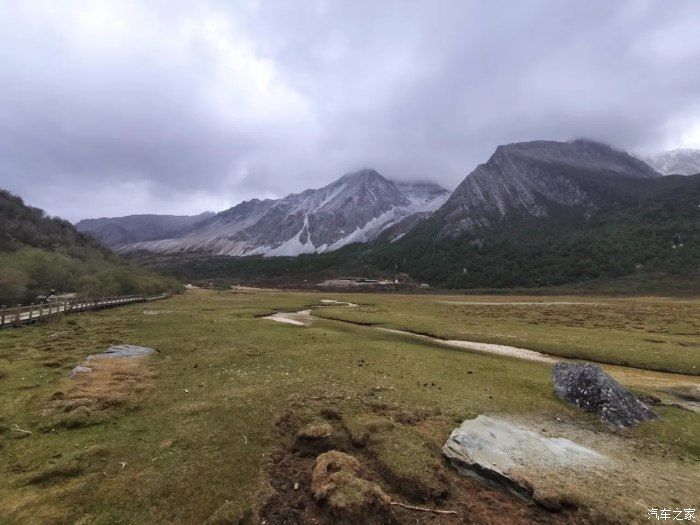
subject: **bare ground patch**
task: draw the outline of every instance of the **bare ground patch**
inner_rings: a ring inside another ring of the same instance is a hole
[[[289,410],[277,418],[275,425],[278,431],[280,446],[270,459],[265,471],[266,488],[258,494],[254,517],[267,525],[326,524],[346,523],[389,524],[413,523],[432,524],[518,524],[591,523],[584,512],[573,509],[551,512],[531,502],[456,474],[442,458],[438,444],[428,439],[426,430],[434,425],[449,426],[441,415],[424,411],[407,412],[381,405],[369,406],[366,412],[345,414],[336,406],[324,405],[321,401],[311,409]],[[314,436],[318,436],[318,448],[314,451]]]
[[[112,408],[135,404],[139,395],[153,387],[154,373],[146,366],[145,357],[123,359],[119,358],[98,358],[90,360],[91,372],[78,374],[71,378],[65,378],[60,383],[60,389],[54,392],[43,415],[49,418],[48,427],[56,427],[73,428],[98,423],[105,417],[105,412]]]

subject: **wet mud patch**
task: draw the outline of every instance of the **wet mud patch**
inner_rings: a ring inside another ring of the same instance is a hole
[[[279,447],[270,458],[265,469],[265,488],[257,495],[254,515],[259,521],[271,525],[358,523],[377,524],[421,523],[426,524],[568,524],[591,523],[580,510],[570,509],[553,512],[494,487],[457,475],[442,457],[439,447],[424,434],[432,419],[444,417],[426,410],[407,411],[385,406],[368,407],[366,411],[344,410],[338,405],[317,404],[284,412],[274,422],[279,438]]]

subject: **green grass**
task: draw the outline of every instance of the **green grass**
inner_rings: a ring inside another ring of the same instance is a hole
[[[344,421],[361,421],[377,406],[392,407],[393,412],[421,412],[438,415],[433,424],[397,434],[397,426],[380,427],[366,451],[395,476],[422,475],[418,466],[440,465],[439,447],[459,421],[481,413],[543,421],[561,419],[598,431],[606,431],[600,422],[559,402],[553,395],[547,365],[456,350],[337,321],[322,320],[303,328],[266,321],[259,316],[278,310],[294,311],[319,302],[326,295],[293,293],[228,293],[190,292],[164,301],[72,316],[54,323],[0,332],[0,443],[0,523],[201,523],[216,515],[243,515],[254,503],[268,459],[281,445],[274,421],[284,411],[313,414],[319,399],[342,412]],[[523,327],[528,348],[554,347],[559,341],[574,348],[593,348],[614,332],[619,343],[611,344],[627,360],[624,348],[635,348],[641,335],[619,326],[634,309],[632,300],[611,318],[584,321],[601,325],[597,328],[561,325],[559,334],[551,334],[552,318],[547,325],[529,325],[531,316],[509,308],[510,321],[491,316],[490,310],[438,304],[445,296],[332,296],[366,304],[357,310],[331,308],[314,312],[438,334],[521,344],[513,336]],[[52,426],[52,400],[69,386],[64,376],[87,356],[118,342],[151,346],[160,351],[147,361],[153,384],[122,404],[104,408],[92,425]],[[697,414],[667,407],[663,420],[625,433],[670,477],[698,459],[700,424]],[[698,324],[697,302],[681,306],[672,302],[641,300],[638,322],[652,327],[673,316],[663,340],[686,341]],[[661,355],[680,368],[688,364],[690,349],[668,342]],[[403,448],[415,454],[396,454],[396,440],[407,440]],[[27,436],[11,429],[15,425],[33,433]],[[666,483],[652,489],[663,493]],[[487,338],[489,330],[502,335]],[[591,339],[583,345],[586,329]],[[567,334],[579,334],[573,343]]]
[[[446,296],[357,294],[349,299],[362,304],[357,309],[329,308],[316,312],[319,316],[416,332],[444,339],[457,339],[515,346],[543,352],[551,355],[654,370],[700,375],[700,301],[695,299],[681,300],[654,298],[561,297],[483,296],[458,295]],[[553,302],[577,302],[590,304],[546,304]],[[541,305],[532,305],[536,301],[546,303]],[[499,304],[477,304],[473,303],[503,303]],[[527,304],[513,305],[521,301]]]

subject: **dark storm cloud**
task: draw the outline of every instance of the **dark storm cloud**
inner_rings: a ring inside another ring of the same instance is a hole
[[[435,2],[96,2],[11,2],[0,5],[0,186],[18,192],[29,202],[70,218],[153,211],[181,213],[221,208],[246,198],[281,195],[330,182],[346,171],[369,165],[394,178],[430,178],[452,188],[500,143],[543,138],[563,140],[581,136],[601,139],[621,148],[647,152],[683,145],[700,146],[700,38],[700,4],[692,0],[672,2],[545,1]]]

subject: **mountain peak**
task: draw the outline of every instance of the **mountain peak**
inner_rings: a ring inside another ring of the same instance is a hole
[[[611,150],[615,149],[608,144],[593,139],[582,137],[581,137],[568,141],[571,145],[572,144],[584,147],[599,148],[607,150]]]
[[[337,182],[344,181],[344,182],[351,181],[362,182],[373,181],[390,182],[375,170],[371,168],[362,168],[362,169],[352,172],[344,174]]]
[[[602,206],[628,198],[642,182],[634,181],[630,184],[627,179],[651,179],[660,176],[650,166],[638,159],[605,144],[587,139],[578,139],[570,142],[561,142],[541,140],[515,143],[499,146],[489,160],[472,171],[458,187],[437,214],[442,223],[443,234],[450,236],[485,227],[491,227],[521,218],[541,218],[562,215],[578,215],[587,218]]]
[[[511,166],[515,157],[533,162],[560,164],[570,170],[590,170],[632,177],[656,177],[660,175],[647,164],[623,151],[614,148],[606,144],[589,139],[578,139],[567,142],[542,140],[513,143],[499,146],[487,163],[493,163]]]

